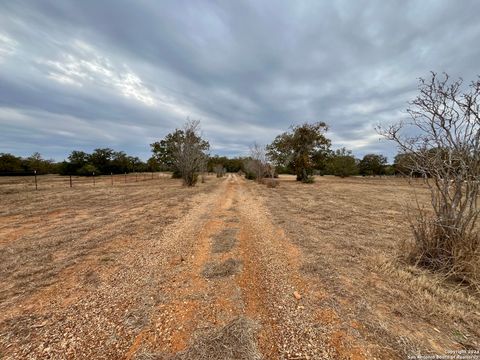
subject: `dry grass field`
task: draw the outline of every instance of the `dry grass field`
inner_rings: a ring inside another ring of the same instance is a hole
[[[405,204],[414,200],[412,188],[403,179],[318,177],[314,184],[298,184],[291,176],[282,176],[278,187],[272,188],[246,180],[235,174],[220,179],[209,177],[194,188],[183,188],[180,181],[164,177],[144,178],[125,183],[119,178],[112,187],[109,177],[99,178],[95,186],[87,183],[69,188],[67,179],[47,176],[38,178],[42,185],[37,192],[21,178],[0,179],[0,359],[403,359],[416,354],[445,354],[451,351],[480,349],[480,295],[471,290],[401,261],[400,245],[412,237],[404,211]],[[420,201],[429,202],[424,189],[416,187]]]

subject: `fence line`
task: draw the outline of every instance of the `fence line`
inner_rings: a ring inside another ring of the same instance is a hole
[[[170,173],[160,172],[150,172],[146,173],[132,173],[101,175],[80,176],[74,175],[38,175],[35,173],[24,176],[0,176],[0,189],[9,187],[13,187],[19,189],[25,188],[39,190],[47,188],[56,188],[61,187],[73,188],[77,187],[116,186],[124,186],[128,184],[132,184],[159,179],[164,179],[172,177]]]

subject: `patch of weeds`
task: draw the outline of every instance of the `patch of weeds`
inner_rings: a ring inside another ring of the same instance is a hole
[[[256,337],[259,327],[254,321],[248,318],[242,316],[234,319],[224,327],[207,332],[198,334],[194,337],[192,342],[186,350],[176,355],[172,360],[187,360],[191,359],[202,360],[260,360],[261,356],[257,348]]]
[[[233,275],[239,272],[242,264],[242,262],[232,258],[230,258],[221,263],[207,263],[202,271],[202,275],[206,278],[214,278],[225,277]]]
[[[306,274],[320,274],[322,270],[322,268],[318,263],[314,262],[306,262],[305,264],[304,262],[300,268],[301,271]]]
[[[104,256],[100,258],[100,262],[103,263],[107,264],[110,263],[114,263],[115,261],[116,260],[112,257],[108,256]]]
[[[213,253],[222,253],[230,251],[234,247],[236,243],[236,235],[238,231],[237,229],[225,229],[213,237],[212,250]]]

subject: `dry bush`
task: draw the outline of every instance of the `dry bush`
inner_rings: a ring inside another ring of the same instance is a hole
[[[202,275],[207,278],[212,278],[225,277],[233,275],[239,272],[242,264],[242,262],[232,258],[230,258],[220,263],[207,263],[202,271]]]
[[[430,191],[432,211],[425,210],[418,204],[410,216],[414,237],[413,246],[409,254],[409,259],[420,265],[452,275],[480,289],[480,234],[477,223],[480,213],[478,202],[480,186],[480,80],[473,82],[466,88],[461,80],[451,82],[447,74],[441,79],[433,72],[430,80],[421,79],[419,88],[420,94],[410,105],[408,111],[411,117],[410,122],[402,122],[382,131],[387,138],[396,142],[402,152],[407,158],[406,165],[410,173],[422,176],[426,185]]]
[[[411,208],[409,211],[409,220],[414,236],[413,241],[407,242],[403,244],[403,253],[406,254],[406,259],[411,263],[435,270],[440,270],[445,273],[448,277],[456,279],[478,288],[480,287],[480,236],[478,230],[468,231],[446,228],[445,222],[440,221],[436,218],[431,216],[424,208]]]
[[[230,251],[236,244],[236,236],[238,229],[229,228],[231,229],[225,229],[218,234],[213,237],[212,250],[213,253],[222,253]]]
[[[186,350],[174,357],[175,360],[188,360],[192,359],[199,360],[260,360],[261,356],[257,348],[256,337],[258,326],[254,321],[242,316],[235,319],[223,327],[219,329],[196,336],[190,345]]]
[[[255,142],[250,148],[250,158],[246,159],[244,164],[244,168],[246,172],[246,178],[255,180],[261,183],[263,178],[267,173],[267,160],[265,152],[265,147],[260,145]]]

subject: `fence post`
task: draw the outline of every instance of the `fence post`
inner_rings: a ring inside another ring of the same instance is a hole
[[[151,176],[152,181],[154,177],[154,173],[152,171]]]
[[[127,181],[127,174],[125,171],[124,178],[126,184]]]
[[[111,172],[111,185],[113,186],[114,185],[113,172]]]
[[[95,172],[93,172],[93,184],[95,187]]]
[[[35,185],[35,189],[38,190],[37,183],[37,172],[38,171],[34,170]]]
[[[72,177],[70,174],[69,178],[70,188],[72,188]]]
[[[135,173],[135,180],[137,183],[138,179],[138,173]]]

